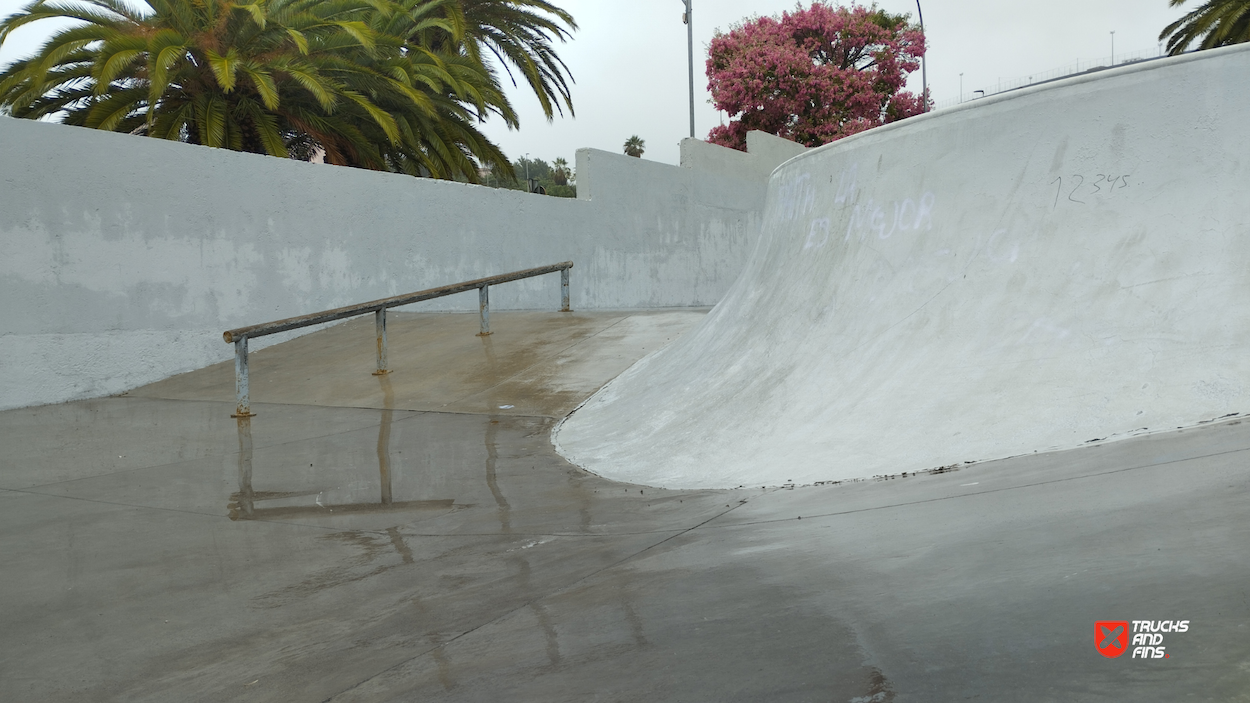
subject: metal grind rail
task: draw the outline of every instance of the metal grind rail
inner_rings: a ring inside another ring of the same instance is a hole
[[[386,316],[387,309],[477,289],[479,293],[480,313],[480,337],[491,334],[489,326],[489,286],[557,272],[561,272],[561,312],[570,312],[569,285],[569,272],[574,263],[569,261],[425,290],[320,312],[224,331],[224,341],[235,345],[235,364],[237,409],[233,417],[251,417],[250,406],[248,363],[248,340],[254,338],[374,312],[377,343],[377,370],[373,375],[383,375],[389,373],[387,365]]]

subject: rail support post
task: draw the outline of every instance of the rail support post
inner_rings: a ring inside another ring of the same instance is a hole
[[[484,285],[479,288],[480,318],[480,331],[478,336],[487,336],[491,334],[489,323],[489,286]]]
[[[250,411],[249,377],[248,366],[248,339],[245,335],[234,341],[235,349],[236,395],[237,406],[236,413],[231,417],[240,418],[246,418],[254,416]]]
[[[389,373],[387,354],[386,323],[386,308],[381,308],[375,311],[375,323],[377,354],[377,370],[372,374],[376,376],[381,376]]]
[[[561,312],[570,312],[570,291],[569,287],[570,271],[569,267],[561,270],[561,299],[562,303]]]

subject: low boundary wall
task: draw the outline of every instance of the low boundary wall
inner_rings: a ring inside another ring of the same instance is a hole
[[[713,305],[733,282],[758,234],[768,172],[787,154],[774,148],[759,158],[733,152],[744,168],[714,172],[690,162],[685,169],[596,150],[578,151],[579,199],[569,199],[273,158],[60,125],[0,117],[0,409],[110,394],[230,358],[231,348],[220,340],[221,330],[558,261],[573,260],[573,309],[646,308]],[[558,280],[548,276],[491,290],[495,309],[544,309],[558,299]],[[420,305],[419,310],[476,310],[476,295],[466,294]],[[727,149],[693,142],[682,151],[702,155]]]

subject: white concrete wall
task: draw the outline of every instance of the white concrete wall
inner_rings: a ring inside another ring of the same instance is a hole
[[[579,199],[567,199],[285,160],[0,116],[0,409],[110,394],[229,358],[232,349],[221,340],[222,330],[543,264],[572,259],[572,303],[575,309],[714,305],[736,276],[758,233],[765,188],[761,181],[696,169],[685,169],[598,151],[578,152]],[[497,309],[558,308],[558,275],[494,287],[491,304]],[[469,293],[419,305],[420,310],[476,310],[476,294]]]
[[[747,133],[747,151],[738,151],[690,138],[682,139],[680,146],[680,163],[682,167],[758,180],[766,182],[778,165],[806,151],[805,146],[780,137],[753,129]]]
[[[809,152],[779,167],[771,178],[763,235],[740,280],[698,327],[618,377],[564,423],[555,438],[565,456],[590,470],[622,481],[678,487],[725,487],[806,483],[908,472],[1085,444],[1089,441],[1171,429],[1250,410],[1250,91],[1250,44],[1110,70],[993,97],[882,127]]]

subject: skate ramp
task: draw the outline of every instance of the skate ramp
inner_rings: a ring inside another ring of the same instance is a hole
[[[621,481],[681,488],[803,484],[908,472],[1056,449],[1192,424],[1250,410],[1250,130],[1250,95],[1242,88],[1250,69],[1250,46],[1240,46],[1120,68],[985,99],[868,132],[799,156],[771,176],[762,237],[735,286],[698,327],[665,349],[640,361],[586,402],[558,428],[553,440],[564,457],[593,472]]]

